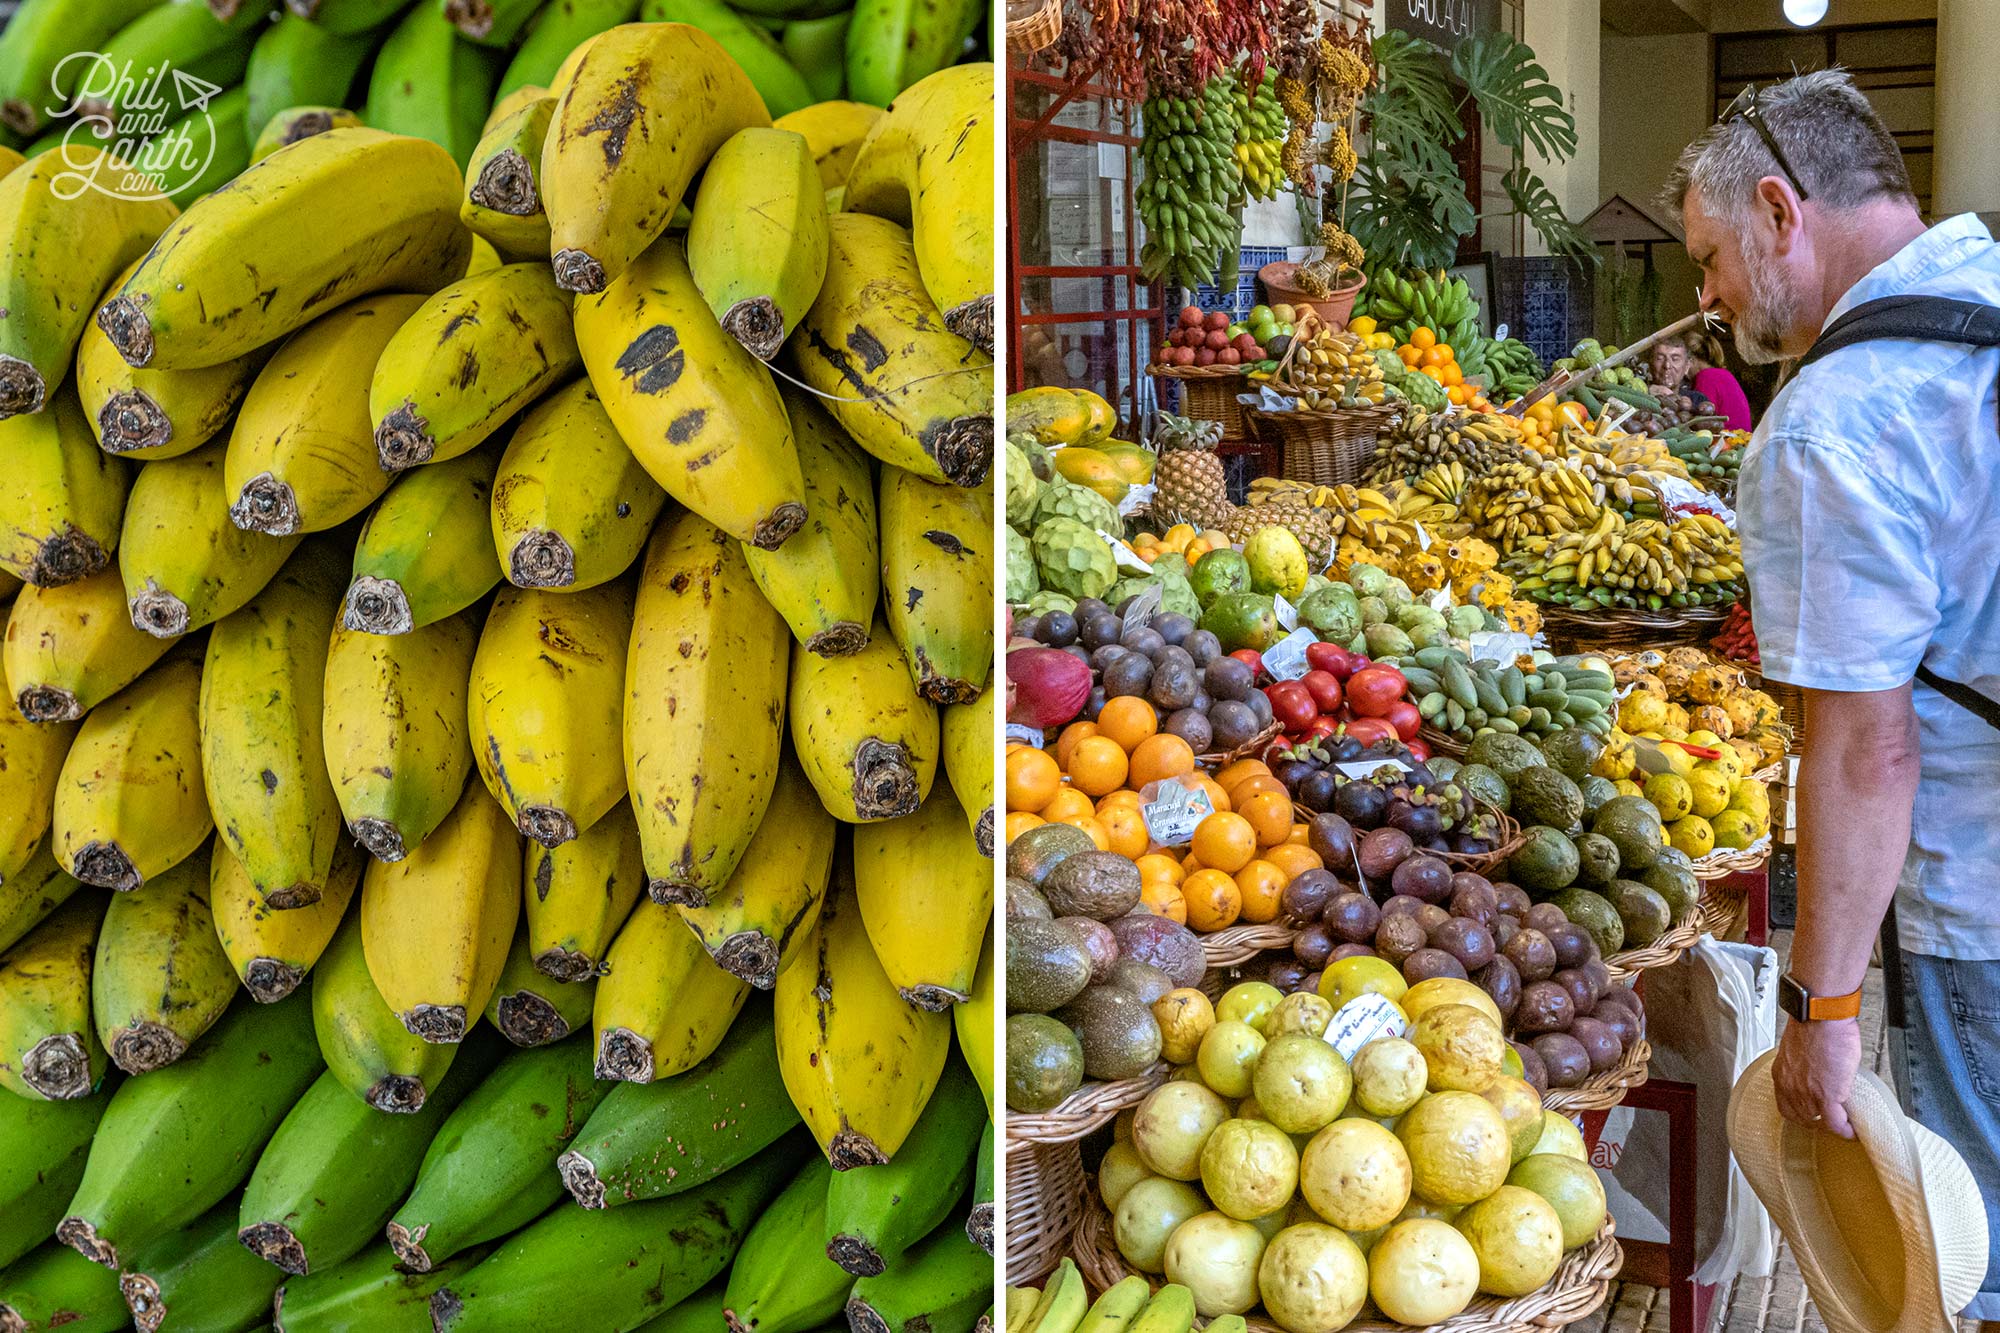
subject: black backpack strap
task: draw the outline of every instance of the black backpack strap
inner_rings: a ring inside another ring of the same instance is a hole
[[[1836,350],[1861,342],[1889,339],[1932,341],[1983,347],[2000,347],[2000,307],[1943,297],[1902,295],[1867,301],[1842,315],[1824,331],[1798,363],[1799,370]]]
[[[1990,726],[2000,730],[2000,704],[1961,683],[1941,677],[1926,667],[1920,665],[1915,674],[1916,679],[1983,720]]]

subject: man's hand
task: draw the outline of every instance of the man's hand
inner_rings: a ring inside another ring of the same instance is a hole
[[[1844,1138],[1854,1138],[1846,1108],[1860,1060],[1860,1037],[1858,1020],[1788,1022],[1780,1041],[1772,1072],[1779,1109],[1785,1118],[1802,1125],[1821,1127]]]

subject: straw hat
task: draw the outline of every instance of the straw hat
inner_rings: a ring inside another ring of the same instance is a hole
[[[1727,1133],[1738,1163],[1790,1246],[1805,1282],[1830,1333],[1954,1333],[1954,1316],[1978,1294],[1988,1261],[1988,1227],[1979,1189],[1966,1162],[1947,1142],[1903,1114],[1890,1090],[1869,1071],[1858,1071],[1847,1108],[1855,1140],[1784,1120],[1779,1111],[1772,1076],[1775,1049],[1749,1065],[1731,1093]]]

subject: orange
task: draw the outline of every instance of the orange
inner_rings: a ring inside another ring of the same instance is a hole
[[[1155,914],[1186,926],[1188,912],[1187,903],[1179,885],[1171,881],[1152,879],[1142,881],[1142,903]]]
[[[1413,367],[1417,366],[1422,356],[1422,350],[1412,345],[1403,345],[1397,349],[1397,354],[1406,366]]]
[[[1061,769],[1056,759],[1042,750],[1024,746],[1006,755],[1006,806],[1009,811],[1038,811],[1048,804],[1061,785]]]
[[[1196,766],[1194,753],[1186,740],[1174,734],[1156,734],[1143,739],[1131,755],[1129,780],[1135,788],[1142,788],[1149,783],[1165,778],[1178,777],[1192,772]]]
[[[1280,914],[1282,894],[1290,879],[1285,872],[1268,860],[1254,859],[1233,877],[1240,899],[1242,921],[1259,924],[1275,921]]]
[[[1243,779],[1229,789],[1230,809],[1242,813],[1247,802],[1259,794],[1285,794],[1286,790],[1282,782],[1271,776],[1254,776]]]
[[[1447,396],[1449,401],[1456,405],[1465,405],[1468,401],[1468,393],[1462,385],[1454,385],[1447,388]]]
[[[1076,721],[1068,725],[1060,734],[1052,751],[1056,759],[1066,772],[1073,749],[1082,740],[1098,734],[1097,723],[1088,721]]]
[[[1229,811],[1232,807],[1229,796],[1220,784],[1204,774],[1195,774],[1194,776],[1208,795],[1216,811]]]
[[[1452,358],[1452,350],[1448,344],[1436,344],[1425,349],[1422,355],[1421,365],[1427,367],[1441,367],[1451,362]]]
[[[1271,770],[1263,761],[1253,758],[1244,758],[1232,762],[1226,765],[1214,775],[1214,779],[1226,790],[1233,787],[1237,782],[1248,776],[1271,776]]]
[[[1198,859],[1191,851],[1181,858],[1180,865],[1182,872],[1181,879],[1183,883],[1187,877],[1203,868]]]
[[[1135,863],[1141,874],[1142,882],[1149,880],[1163,880],[1177,885],[1185,876],[1185,872],[1178,862],[1165,853],[1148,853],[1137,858]]]
[[[1260,847],[1271,847],[1284,843],[1289,836],[1293,825],[1293,804],[1288,795],[1281,790],[1276,792],[1258,791],[1235,808],[1251,824]]]
[[[1138,791],[1128,788],[1122,788],[1107,794],[1097,801],[1096,810],[1100,813],[1113,806],[1129,806],[1137,809],[1143,804],[1143,799]]]
[[[1308,870],[1325,868],[1322,858],[1302,841],[1298,842],[1288,841],[1277,846],[1263,849],[1260,858],[1278,867],[1286,876],[1287,882]],[[1295,826],[1302,833],[1306,830],[1306,825]]]
[[[1005,825],[1005,838],[1009,843],[1028,829],[1048,822],[1038,814],[1027,812],[1013,812],[1008,814]]]
[[[1108,737],[1129,754],[1158,730],[1158,714],[1150,702],[1138,696],[1122,696],[1106,701],[1095,723],[1098,735]]]
[[[1448,361],[1441,367],[1444,383],[1448,386],[1461,388],[1464,384],[1464,375],[1461,367],[1454,363]]]
[[[1422,349],[1429,349],[1437,345],[1437,338],[1435,332],[1427,326],[1420,326],[1412,332],[1410,339],[1410,345]]]
[[[1437,366],[1423,366],[1419,372],[1432,379],[1439,384],[1444,385],[1443,371]]]
[[[1129,766],[1127,755],[1117,742],[1106,736],[1099,735],[1082,739],[1072,750],[1067,768],[1072,785],[1091,797],[1103,796],[1125,784]]]
[[[1047,822],[1062,822],[1077,816],[1088,816],[1095,813],[1093,804],[1085,794],[1071,786],[1065,786],[1038,812]]]
[[[1287,844],[1304,845],[1309,845],[1310,824],[1305,823],[1295,824],[1287,840]]]
[[[1067,818],[1053,822],[1065,823],[1082,829],[1090,835],[1099,851],[1111,851],[1107,832],[1094,816],[1086,814]]]
[[[1191,848],[1203,865],[1232,874],[1248,863],[1255,856],[1257,841],[1253,825],[1242,814],[1219,812],[1203,819],[1194,832]]]
[[[1108,845],[1104,849],[1126,857],[1135,859],[1145,854],[1150,844],[1150,836],[1137,805],[1121,804],[1101,809],[1093,817],[1104,830]]]
[[[1219,931],[1235,923],[1241,915],[1243,905],[1240,891],[1231,875],[1215,869],[1204,869],[1190,876],[1179,887],[1186,904],[1187,924],[1190,929],[1201,932]]]

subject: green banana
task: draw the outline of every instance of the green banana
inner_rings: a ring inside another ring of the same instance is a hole
[[[590,381],[584,378],[551,393],[530,409],[514,429],[494,479],[491,506],[494,545],[507,577],[516,586],[583,590],[616,578],[636,561],[667,496],[620,438]]]
[[[62,766],[78,728],[69,722],[34,723],[0,699],[0,886],[26,873],[51,828],[54,795],[59,784]]]
[[[535,17],[497,85],[496,98],[506,96],[528,85],[554,89],[557,73],[568,57],[594,36],[610,28],[630,21],[638,12],[639,0],[550,0]]]
[[[251,161],[253,165],[280,149],[304,139],[340,128],[353,128],[361,125],[359,115],[339,107],[305,105],[284,108],[273,115],[260,130],[251,147]]]
[[[940,486],[895,467],[882,469],[879,498],[883,599],[888,625],[922,697],[939,704],[961,704],[979,697],[991,673],[993,650],[992,618],[994,560],[991,552],[992,490]]]
[[[546,262],[512,264],[464,278],[433,295],[398,330],[380,354],[369,390],[369,409],[381,466],[389,471],[455,458],[475,448],[506,420],[581,366],[571,319],[571,298],[557,287]]]
[[[460,212],[466,226],[512,260],[537,260],[545,270],[551,237],[539,185],[540,158],[555,104],[555,98],[542,94],[488,124],[467,164],[465,193]],[[524,95],[538,90],[526,87]]]
[[[238,1003],[182,1059],[143,1078],[128,1079],[114,1092],[93,1142],[83,1179],[56,1234],[80,1253],[114,1269],[137,1249],[196,1218],[230,1193],[249,1173],[255,1157],[289,1109],[324,1067],[310,1035],[311,1011],[301,996],[271,1004]]]
[[[97,50],[120,30],[163,0],[24,0],[0,34],[0,126],[17,135],[32,136],[44,127],[50,115],[70,101],[83,62],[63,63],[72,52]]]
[[[444,0],[443,13],[465,38],[491,47],[510,48],[542,4],[544,0]]]
[[[346,629],[378,635],[400,635],[435,623],[470,607],[501,580],[500,568],[489,536],[491,491],[499,456],[488,451],[479,451],[413,471],[398,480],[368,516],[357,541],[343,618]]]
[[[273,1299],[273,1327],[280,1333],[344,1333],[348,1330],[368,1330],[372,1333],[430,1333],[429,1297],[436,1289],[462,1276],[485,1257],[486,1247],[475,1247],[424,1272],[406,1272],[397,1266],[397,1255],[385,1241],[371,1246],[344,1262],[300,1277],[287,1278]]]
[[[282,572],[252,601],[214,626],[203,670],[200,709],[203,778],[219,835],[256,888],[275,909],[300,908],[319,899],[331,871],[341,831],[340,807],[326,764],[322,735],[323,685],[329,643],[342,591],[340,553],[331,542],[317,539],[302,547]]]
[[[284,13],[257,37],[242,79],[249,98],[245,124],[252,136],[259,135],[280,112],[299,107],[338,108],[347,106],[356,76],[377,44],[375,33],[338,33],[320,23]]]
[[[202,164],[189,174],[161,173],[167,199],[184,208],[235,178],[249,165],[252,135],[246,127],[247,93],[240,85],[212,98],[206,108],[194,109],[149,141],[145,150],[148,159]]]
[[[672,22],[690,24],[712,36],[746,74],[773,118],[814,103],[817,99],[802,74],[791,63],[777,41],[719,0],[645,0],[639,17],[648,22]]]
[[[879,1275],[858,1278],[846,1310],[853,1333],[970,1333],[992,1301],[993,1259],[970,1240],[962,1226],[947,1224],[936,1229]],[[1069,1323],[1045,1324],[1046,1329],[1071,1329],[1080,1322],[1087,1297],[1078,1282],[1076,1299],[1059,1298],[1065,1311],[1072,1306],[1079,1312]]]
[[[449,1070],[460,1043],[430,1043],[410,1033],[371,980],[361,937],[360,912],[350,912],[322,955],[312,977],[311,1014],[316,1039],[326,1067],[352,1094],[377,1111],[408,1114],[420,1111]]]
[[[593,1025],[597,1049],[597,1077],[645,1083],[674,1076],[698,1064],[721,1044],[744,1004],[751,987],[713,964],[697,939],[683,926],[674,908],[642,903],[614,940],[594,1000]]]
[[[845,86],[849,97],[861,102],[884,107],[920,80],[956,62],[985,8],[962,0],[858,0],[845,35]]]
[[[315,23],[331,33],[343,35],[364,31],[382,24],[395,17],[409,7],[411,0],[285,0],[285,6],[292,14]]]
[[[561,1321],[588,1327],[635,1327],[700,1289],[729,1263],[752,1222],[795,1169],[808,1145],[795,1135],[713,1182],[678,1196],[610,1210],[556,1208],[500,1245],[481,1265],[433,1295],[431,1310],[436,1333],[475,1333],[536,1327]],[[591,1273],[591,1281],[579,1284],[578,1273]]]
[[[147,464],[133,483],[117,557],[135,626],[160,638],[174,638],[213,622],[243,606],[280,571],[300,539],[297,535],[276,537],[241,529],[231,521],[224,483],[226,448],[219,440],[186,455]]]
[[[1076,1333],[1122,1333],[1146,1306],[1152,1295],[1150,1283],[1143,1275],[1134,1273],[1109,1287],[1089,1309]]]
[[[269,1003],[289,995],[300,984],[329,944],[357,887],[367,855],[357,844],[343,840],[337,848],[320,896],[310,904],[282,909],[272,906],[225,844],[211,850],[210,908],[221,945],[244,986],[258,1002]]]
[[[993,1138],[994,1126],[989,1118],[985,1123],[974,1157],[974,1190],[965,1228],[969,1238],[990,1256],[994,1255],[995,1233],[997,1215],[993,1174],[997,1155]]]
[[[479,626],[468,611],[406,633],[389,636],[335,629],[328,652],[323,695],[327,705],[322,729],[327,766],[348,831],[378,860],[399,860],[419,847],[457,803],[473,766],[467,721],[467,696]]]
[[[866,643],[880,589],[880,562],[875,490],[870,461],[810,394],[787,384],[780,385],[805,479],[808,519],[803,527],[775,551],[744,543],[743,555],[760,590],[785,619],[797,641],[809,652],[828,657],[861,651]]]
[[[94,75],[100,70],[144,72],[157,68],[170,70],[226,89],[242,82],[258,29],[268,15],[258,6],[244,6],[225,19],[205,3],[174,0],[139,15],[94,51],[99,58],[73,103],[77,117],[115,124],[132,108],[118,102],[119,93],[137,93],[136,81],[117,80],[115,86],[98,86]]]
[[[725,1297],[725,1316],[733,1333],[803,1333],[835,1317],[843,1310],[854,1277],[827,1258],[821,1243],[826,1217],[829,1182],[836,1174],[824,1157],[815,1154],[756,1220],[731,1266]]]
[[[654,1318],[644,1326],[648,1333],[712,1333],[727,1327],[724,1310],[727,1275],[725,1274],[694,1295],[688,1297],[666,1312]]]
[[[245,1328],[268,1313],[280,1274],[238,1243],[236,1232],[237,1207],[233,1200],[220,1203],[191,1223],[131,1251],[118,1285],[140,1333],[155,1333],[170,1320],[175,1328]]]
[[[907,1140],[889,1162],[834,1173],[826,1191],[824,1224],[817,1239],[828,1257],[856,1277],[878,1275],[942,1223],[965,1192],[974,1174],[971,1149],[987,1120],[981,1092],[961,1062],[952,1060]]]
[[[446,149],[462,173],[477,142],[501,69],[499,52],[465,40],[436,3],[415,4],[383,41],[376,54],[363,117],[370,127],[429,140]]]
[[[488,1023],[518,1047],[536,1047],[560,1040],[590,1025],[594,995],[593,979],[562,981],[551,978],[536,968],[524,932],[517,935],[485,1012]]]
[[[121,523],[129,502],[130,466],[100,450],[72,385],[62,385],[46,409],[0,419],[0,455],[8,459],[9,485],[0,495],[0,568],[28,584],[51,587],[73,582],[107,567],[121,538]]]
[[[844,55],[847,31],[854,15],[851,10],[819,18],[796,19],[786,22],[780,38],[781,45],[791,63],[804,76],[816,103],[843,98],[845,87]]]
[[[386,1233],[400,1263],[417,1272],[432,1272],[470,1248],[511,1232],[544,1212],[563,1195],[563,1180],[555,1168],[561,1154],[615,1085],[592,1078],[592,1047],[586,1039],[574,1038],[547,1046],[510,1052],[446,1119],[427,1151],[412,1189],[387,1225]]]
[[[629,804],[621,803],[574,840],[551,848],[529,839],[524,870],[526,936],[535,969],[558,982],[577,983],[602,973],[610,944],[647,886],[637,829]]]
[[[61,870],[50,848],[44,845],[23,868],[0,887],[0,952],[4,952],[81,888],[81,883]]]
[[[120,1291],[117,1274],[54,1241],[48,1241],[0,1273],[0,1328],[17,1329],[25,1333],[60,1330],[64,1333],[110,1333],[130,1327],[131,1320]]]
[[[92,1009],[99,1039],[119,1068],[132,1075],[148,1073],[175,1062],[225,1013],[237,992],[237,976],[218,939],[209,905],[209,867],[206,858],[197,854],[135,890],[114,896],[100,927],[91,974]]]
[[[322,1271],[346,1260],[378,1239],[393,1209],[415,1179],[427,1149],[448,1115],[495,1065],[504,1045],[490,1033],[468,1039],[449,1071],[418,1113],[386,1116],[353,1095],[333,1073],[322,1074],[285,1117],[262,1152],[231,1217],[230,1232],[243,1248],[288,1275]]]
[[[601,1101],[556,1165],[571,1196],[585,1208],[611,1208],[676,1194],[698,1186],[758,1154],[800,1122],[777,1076],[771,1006],[761,999],[748,1006],[718,1049],[683,1075],[650,1083],[618,1083]]]
[[[111,1094],[106,1087],[84,1098],[59,1102],[12,1095],[0,1096],[0,1269],[4,1269],[51,1236],[82,1175],[90,1143]]]
[[[739,130],[719,148],[706,167],[694,204],[686,242],[689,267],[696,285],[723,328],[759,359],[771,359],[813,303],[825,275],[828,245],[827,212],[817,166],[805,137],[790,131],[754,127]]]
[[[0,957],[0,1087],[20,1097],[68,1101],[89,1097],[104,1073],[106,1058],[90,1019],[90,971],[96,937],[106,906],[105,896],[95,891],[73,895]]]
[[[1145,1309],[1126,1326],[1131,1333],[1179,1333],[1192,1328],[1197,1312],[1191,1288],[1173,1282],[1160,1289],[1146,1304]]]

